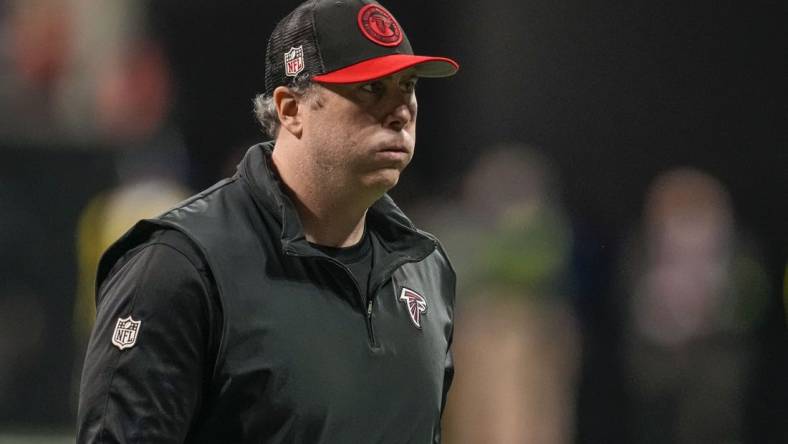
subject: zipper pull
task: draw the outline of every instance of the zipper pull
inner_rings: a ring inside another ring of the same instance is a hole
[[[370,299],[367,304],[367,317],[371,319],[373,307],[373,303],[372,299]]]

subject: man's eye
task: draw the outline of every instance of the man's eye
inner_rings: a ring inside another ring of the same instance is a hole
[[[365,91],[370,93],[377,94],[381,92],[382,90],[382,84],[379,82],[371,82],[373,83],[369,83],[362,85],[361,89]]]
[[[417,83],[417,79],[414,79],[404,83],[402,87],[405,92],[411,92],[415,91]]]

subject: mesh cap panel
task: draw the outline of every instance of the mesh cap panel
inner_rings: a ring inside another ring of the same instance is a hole
[[[312,75],[323,72],[323,64],[316,44],[313,20],[313,11],[316,1],[312,0],[302,4],[279,22],[269,38],[266,53],[266,71],[265,75],[266,95],[272,95],[274,89],[278,86],[291,84],[295,77],[289,77],[285,75],[284,55],[293,48],[301,46],[303,48],[304,68],[300,75],[308,74]]]

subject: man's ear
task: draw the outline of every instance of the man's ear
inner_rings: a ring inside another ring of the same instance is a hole
[[[278,86],[273,93],[273,98],[282,130],[283,129],[294,135],[296,138],[300,138],[302,131],[302,115],[303,109],[299,106],[303,104],[299,101],[300,97],[296,95],[288,88],[283,86]]]

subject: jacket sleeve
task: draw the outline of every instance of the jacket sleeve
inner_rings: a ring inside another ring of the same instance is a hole
[[[445,360],[443,386],[442,392],[441,415],[445,409],[448,393],[454,378],[454,366],[453,355],[450,349],[446,356]]]
[[[193,259],[171,245],[151,241],[123,259],[100,288],[96,322],[91,335],[84,364],[80,388],[77,441],[81,443],[118,443],[135,442],[158,443],[183,443],[202,405],[205,390],[205,381],[210,379],[211,360],[209,343],[215,334],[212,330],[216,307],[212,305],[211,288]]]
[[[448,395],[450,389],[454,378],[455,369],[452,349],[454,330],[454,312],[456,301],[456,288],[457,278],[453,268],[449,264],[449,290],[450,292],[449,305],[451,313],[451,323],[448,332],[447,347],[447,351],[444,362],[444,369],[441,404],[441,419],[444,413]],[[440,443],[442,438],[442,427],[439,428],[434,438],[434,443]]]
[[[449,338],[449,349],[445,357],[444,366],[444,370],[442,391],[441,410],[440,414],[442,419],[446,404],[448,393],[454,378],[454,365],[453,354],[451,350],[452,334]],[[442,424],[440,424],[433,438],[433,443],[437,444],[441,442],[442,436]],[[452,333],[453,331],[453,325],[452,327]]]

